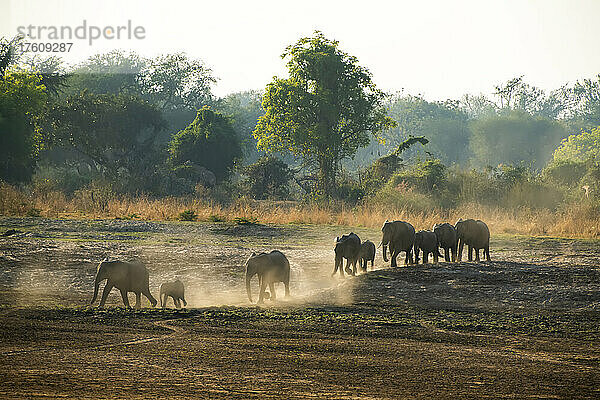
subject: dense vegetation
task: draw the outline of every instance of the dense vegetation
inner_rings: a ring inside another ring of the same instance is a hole
[[[0,41],[0,181],[19,187],[24,194],[56,191],[74,199],[88,192],[100,196],[183,196],[226,205],[240,198],[300,201],[350,205],[383,205],[410,210],[452,209],[470,203],[507,207],[556,210],[566,205],[585,202],[593,206],[600,201],[600,75],[546,93],[518,77],[495,87],[491,96],[469,94],[455,100],[427,101],[423,97],[399,93],[388,96],[376,87],[368,70],[339,43],[318,33],[302,39],[286,48],[282,57],[287,60],[288,78],[275,77],[263,91],[239,92],[218,99],[210,92],[216,76],[202,62],[181,54],[169,54],[150,59],[117,51],[97,55],[74,66],[66,66],[57,58],[42,59],[21,57],[15,50],[18,39]]]

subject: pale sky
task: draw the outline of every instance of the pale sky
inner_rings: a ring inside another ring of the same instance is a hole
[[[338,40],[343,50],[357,57],[361,65],[370,69],[378,86],[389,93],[403,89],[410,94],[422,93],[429,100],[457,98],[466,93],[491,93],[494,85],[524,74],[526,81],[547,90],[578,79],[591,78],[600,73],[600,0],[439,1],[431,0],[391,1],[328,1],[324,0],[286,1],[148,1],[0,0],[0,36],[13,37],[19,26],[80,26],[85,18],[87,24],[101,27],[126,25],[129,19],[133,25],[145,28],[145,39],[98,39],[90,46],[86,40],[70,40],[75,43],[65,58],[70,63],[78,62],[93,54],[118,48],[135,51],[145,56],[181,51],[204,61],[219,79],[213,91],[219,96],[238,91],[264,88],[274,75],[285,76],[285,65],[280,56],[286,46],[318,29],[329,38]]]

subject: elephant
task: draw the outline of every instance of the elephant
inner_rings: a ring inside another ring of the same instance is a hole
[[[161,284],[159,292],[159,297],[162,308],[165,308],[167,303],[168,297],[172,298],[176,308],[181,308],[181,301],[183,301],[184,307],[187,306],[187,303],[184,296],[184,285],[180,280],[176,280],[172,282],[166,282]]]
[[[278,250],[274,250],[269,253],[252,253],[246,264],[246,289],[249,301],[253,303],[250,286],[251,277],[258,274],[260,291],[258,302],[261,305],[266,297],[276,301],[276,295],[274,285],[277,282],[283,282],[285,286],[285,296],[289,298],[290,265],[286,256]],[[270,292],[267,296],[265,290],[268,284]]]
[[[479,254],[479,250],[483,249],[487,261],[490,261],[489,247],[490,233],[488,227],[483,221],[470,219],[465,220],[459,219],[455,225],[458,242],[458,261],[462,261],[462,251],[465,244],[468,246],[468,260],[472,262],[472,249],[475,249],[475,261],[480,261]]]
[[[350,275],[356,275],[356,266],[361,248],[361,239],[355,233],[351,232],[350,234],[341,237],[336,237],[334,250],[335,252],[335,264],[332,276],[334,276],[339,269],[341,277],[344,277],[343,261],[344,257],[347,261],[345,272]],[[350,269],[350,265],[352,265],[352,269]]]
[[[415,257],[415,264],[418,264],[419,260],[419,254],[422,249],[423,253],[423,264],[428,263],[429,259],[429,254],[432,253],[433,257],[434,263],[438,263],[438,258],[442,255],[439,253],[437,236],[434,232],[425,230],[419,230],[415,235],[414,247]]]
[[[158,303],[149,291],[149,274],[146,267],[142,264],[117,261],[108,261],[105,259],[98,265],[94,288],[94,292],[91,304],[95,302],[98,292],[100,281],[107,280],[106,284],[103,291],[99,306],[103,307],[107,297],[114,286],[120,290],[123,302],[126,307],[130,307],[129,301],[127,295],[128,291],[136,293],[136,301],[135,308],[140,309],[141,293],[151,302],[153,308]]]
[[[371,266],[373,269],[376,251],[376,247],[374,243],[366,239],[361,245],[359,256],[359,260],[362,271],[367,271],[368,261],[371,261]]]
[[[383,246],[383,257],[385,262],[387,262],[387,247],[389,246],[391,261],[391,267],[396,267],[397,263],[396,259],[401,250],[406,252],[405,264],[408,265],[413,263],[412,249],[414,244],[415,236],[415,229],[410,223],[402,221],[394,221],[390,222],[386,220],[383,225],[382,230],[383,235],[381,243]]]
[[[436,224],[433,226],[433,230],[436,234],[439,246],[444,249],[444,255],[445,261],[450,262],[456,262],[457,256],[457,235],[456,230],[454,226],[448,223],[444,223],[440,224]]]

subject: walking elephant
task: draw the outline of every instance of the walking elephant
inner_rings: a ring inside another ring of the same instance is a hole
[[[181,300],[185,306],[183,307],[188,306],[184,296],[184,284],[179,280],[175,281],[162,283],[160,287],[159,294],[160,303],[162,308],[166,307],[168,297],[172,298],[176,308],[181,308]]]
[[[415,236],[415,229],[410,223],[402,221],[394,221],[390,222],[386,220],[383,225],[382,230],[383,235],[381,244],[383,245],[383,257],[385,262],[387,262],[387,249],[389,245],[391,261],[391,267],[396,267],[397,263],[396,258],[400,252],[406,251],[405,265],[413,264],[412,248],[414,244]]]
[[[433,256],[434,263],[437,263],[440,256],[439,252],[438,243],[437,237],[435,233],[431,231],[422,230],[415,234],[414,248],[415,256],[415,264],[418,264],[419,260],[419,254],[421,250],[423,253],[423,264],[428,263],[430,252]]]
[[[433,228],[434,233],[436,234],[439,246],[444,249],[444,255],[445,261],[450,262],[456,262],[457,256],[457,235],[455,227],[448,223],[443,223],[441,224],[435,224]]]
[[[468,260],[472,262],[472,249],[475,249],[475,261],[480,261],[479,254],[479,250],[483,249],[487,261],[490,261],[489,247],[490,233],[488,227],[483,221],[470,219],[465,220],[459,219],[455,225],[458,242],[458,261],[462,261],[462,253],[465,243],[468,247]]]
[[[361,245],[359,256],[359,262],[362,270],[367,272],[368,261],[371,261],[371,267],[374,268],[374,260],[376,252],[376,248],[374,243],[366,239]]]
[[[253,302],[250,285],[251,278],[255,275],[258,275],[260,291],[258,301],[259,304],[263,303],[265,298],[270,298],[276,301],[276,295],[274,285],[277,282],[283,282],[285,286],[285,296],[289,298],[290,265],[286,256],[278,250],[274,250],[269,253],[252,253],[246,264],[246,289],[249,301]],[[265,290],[269,285],[270,294],[266,297]]]
[[[347,260],[346,268],[345,270],[347,274],[356,275],[356,265],[359,258],[361,247],[361,239],[355,234],[351,232],[350,234],[341,237],[336,237],[334,250],[335,254],[335,264],[332,276],[334,276],[339,269],[341,277],[344,277],[343,260]],[[352,270],[350,267],[352,264]]]
[[[121,292],[122,299],[126,307],[130,307],[129,301],[127,295],[128,291],[136,293],[136,302],[135,307],[139,309],[141,301],[141,293],[151,302],[153,308],[158,302],[152,295],[149,290],[149,273],[144,265],[137,263],[131,263],[119,261],[110,261],[104,260],[98,266],[95,281],[93,298],[91,304],[95,302],[98,293],[100,282],[107,279],[102,295],[99,306],[103,307],[110,292],[114,286]]]

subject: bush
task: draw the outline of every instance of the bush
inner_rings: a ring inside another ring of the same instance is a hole
[[[289,182],[292,176],[292,172],[286,163],[272,156],[266,156],[260,158],[257,162],[246,167],[243,172],[248,178],[243,182],[246,189],[253,198],[258,200],[271,199],[287,199],[289,195]]]
[[[375,195],[369,202],[384,209],[391,208],[395,210],[405,210],[413,212],[429,212],[436,207],[435,202],[428,196],[415,190],[415,189],[404,182],[397,183],[392,179],[381,189]]]
[[[558,160],[556,161],[552,161],[542,172],[542,176],[551,182],[560,186],[571,187],[577,186],[587,172],[587,167],[586,162],[570,160]]]
[[[194,210],[185,210],[179,214],[178,219],[181,221],[196,221],[198,217]]]
[[[445,188],[446,184],[446,167],[440,160],[436,159],[417,163],[396,174],[391,178],[391,182],[396,185],[401,182],[405,182],[420,191],[428,193]]]

